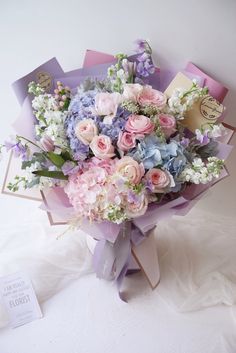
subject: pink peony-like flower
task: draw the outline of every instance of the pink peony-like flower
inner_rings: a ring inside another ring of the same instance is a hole
[[[127,203],[125,211],[128,218],[134,218],[139,217],[145,214],[147,210],[148,206],[148,199],[146,195],[142,195],[140,198],[139,202]]]
[[[172,182],[170,174],[166,171],[166,172],[160,169],[154,169],[151,169],[146,173],[145,178],[150,184],[151,188],[151,191],[155,193],[164,193],[167,187],[171,186],[171,182]]]
[[[138,103],[143,106],[148,105],[154,105],[161,109],[162,108],[166,105],[167,99],[166,95],[159,91],[154,89],[150,86],[144,86],[143,89],[138,98]]]
[[[112,144],[110,137],[109,137],[105,135],[97,135],[99,136],[94,136],[94,137],[90,144],[90,147],[95,156],[101,159],[107,159],[111,158],[115,156],[114,150],[114,146]]]
[[[120,132],[118,139],[117,145],[119,149],[123,151],[127,151],[132,148],[136,146],[136,143],[135,134],[127,132]]]
[[[76,137],[86,145],[90,144],[90,143],[95,135],[96,136],[98,133],[98,129],[96,125],[92,119],[85,119],[83,120],[78,122],[75,128],[75,133]]]
[[[176,130],[176,120],[173,116],[166,114],[161,114],[159,115],[158,115],[157,119],[166,138],[169,138]]]
[[[142,163],[140,164],[131,157],[127,156],[125,156],[117,162],[116,167],[116,171],[121,175],[126,178],[133,184],[138,184],[141,180],[145,172],[144,168]]]
[[[120,94],[116,92],[112,93],[100,92],[102,93],[98,93],[95,97],[95,113],[102,116],[105,116],[107,121],[104,122],[107,123],[111,123],[112,117],[114,117],[116,113],[119,103],[120,105],[121,100],[121,96]]]
[[[70,202],[74,208],[78,211],[81,216],[89,216],[90,211],[95,207],[97,202],[97,198],[102,192],[105,183],[107,179],[107,175],[106,170],[100,167],[92,167],[84,173],[69,177],[69,180],[67,184],[64,189],[69,198]]]
[[[131,114],[129,117],[127,123],[126,121],[125,129],[129,132],[137,134],[149,134],[152,132],[153,132],[155,126],[153,122],[147,117],[143,115],[139,115]]]
[[[115,171],[116,162],[119,160],[117,158],[113,159],[104,159],[102,160],[96,157],[92,157],[90,161],[90,166],[97,166],[103,168],[108,174],[109,175],[113,175],[113,174]]]
[[[138,100],[139,96],[143,89],[143,86],[139,84],[125,84],[123,87],[123,92],[122,96],[123,100],[135,102],[139,101]]]

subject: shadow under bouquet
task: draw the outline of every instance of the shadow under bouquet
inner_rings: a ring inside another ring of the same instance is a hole
[[[233,128],[222,122],[225,115],[225,109],[222,102],[227,92],[226,88],[191,63],[181,72],[162,71],[153,64],[151,47],[146,40],[137,40],[135,55],[129,56],[122,54],[114,56],[88,50],[85,55],[84,68],[65,73],[54,58],[13,84],[14,89],[22,108],[21,114],[15,123],[16,137],[2,145],[15,156],[20,157],[20,173],[8,181],[16,162],[11,157],[3,188],[5,193],[23,194],[27,189],[27,197],[43,200],[43,207],[48,213],[52,224],[67,223],[86,232],[96,242],[92,243],[94,268],[98,278],[117,281],[120,297],[124,299],[121,288],[123,279],[128,273],[141,269],[152,288],[156,288],[160,278],[155,242],[152,230],[161,219],[175,215],[185,215],[208,188],[228,175],[224,162],[232,148],[228,143],[234,132]]]

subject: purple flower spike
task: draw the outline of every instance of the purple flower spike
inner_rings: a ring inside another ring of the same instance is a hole
[[[136,47],[135,51],[138,53],[142,53],[146,52],[150,54],[151,54],[152,51],[151,50],[150,46],[146,40],[142,39],[138,39],[135,41]]]
[[[11,150],[13,153],[14,157],[19,158],[17,157],[21,157],[23,160],[27,160],[28,158],[28,150],[27,146],[21,145],[23,144],[19,141],[5,141],[5,143],[4,144],[7,151],[7,152]]]

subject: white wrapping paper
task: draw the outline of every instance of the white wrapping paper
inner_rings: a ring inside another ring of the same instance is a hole
[[[234,305],[236,301],[236,220],[232,218],[227,218],[201,211],[196,208],[184,217],[175,217],[161,221],[155,230],[157,247],[159,257],[161,276],[161,281],[156,290],[168,304],[178,311],[192,311],[219,304]],[[15,228],[9,227],[0,227],[0,276],[20,271],[26,272],[31,278],[39,302],[45,301],[73,281],[85,274],[92,272],[91,255],[86,242],[86,235],[80,231],[70,232],[58,237],[65,228],[59,227],[44,227],[39,224],[28,223]],[[7,325],[7,319],[4,314],[4,309],[0,305],[0,327]]]

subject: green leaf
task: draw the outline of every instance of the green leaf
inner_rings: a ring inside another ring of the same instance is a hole
[[[72,161],[73,161],[73,159],[69,152],[68,151],[64,151],[61,153],[61,157],[65,160],[63,161],[69,161],[67,160]]]
[[[46,170],[38,170],[33,172],[33,174],[40,176],[44,176],[45,177],[57,179],[66,180],[68,179],[68,177],[64,175],[61,171],[51,171],[44,169]]]
[[[53,164],[59,168],[61,168],[65,162],[64,158],[60,155],[57,154],[53,152],[47,152],[47,154],[46,154],[48,158]]]

